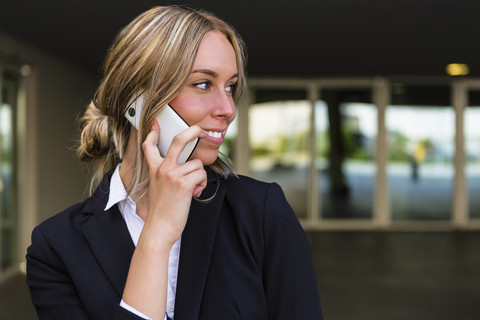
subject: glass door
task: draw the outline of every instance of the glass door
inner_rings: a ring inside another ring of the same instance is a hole
[[[468,192],[468,219],[473,220],[480,220],[480,138],[480,88],[468,90],[468,105],[465,109],[464,114],[464,141],[466,157],[466,166],[465,168]]]
[[[375,158],[375,146],[377,135],[377,108],[372,102],[372,90],[368,88],[346,88],[326,88],[320,91],[321,100],[315,104],[315,123],[318,179],[320,198],[319,208],[322,219],[360,219],[371,220],[373,216],[373,205],[376,169]]]
[[[307,216],[308,204],[307,189],[309,157],[308,147],[310,107],[305,90],[281,89],[260,89],[255,91],[255,103],[250,106],[248,115],[250,159],[249,164],[252,177],[265,181],[276,182],[280,184],[290,204],[299,218],[304,220]]]
[[[391,87],[392,99],[391,103],[386,110],[386,122],[388,145],[388,173],[391,207],[392,221],[451,221],[454,170],[453,161],[454,155],[455,117],[454,109],[450,105],[450,86],[434,86],[412,85],[401,83],[393,83]]]
[[[0,103],[0,275],[15,265],[17,230],[17,173],[16,166],[17,162],[16,139],[17,125],[16,127],[17,107],[17,96],[19,84],[18,76],[14,73],[4,70],[1,74],[0,84],[1,88]]]
[[[334,226],[354,228],[359,223],[363,226],[373,226],[375,218],[375,199],[377,171],[375,148],[377,144],[378,108],[373,102],[374,82],[370,79],[350,79],[346,80],[328,79],[316,81],[254,79],[249,85],[251,91],[248,100],[248,108],[239,110],[240,115],[248,109],[248,121],[239,121],[239,125],[248,126],[248,151],[249,174],[260,180],[278,182],[284,191],[287,199],[304,225],[316,228],[328,228]]]

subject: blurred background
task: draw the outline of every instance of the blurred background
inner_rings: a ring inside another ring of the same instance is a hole
[[[233,25],[243,38],[248,49],[248,90],[238,105],[238,114],[221,151],[232,160],[238,172],[260,179],[279,182],[305,230],[310,242],[326,319],[478,319],[480,312],[480,100],[480,2],[473,0],[450,0],[356,1],[352,0],[244,1],[230,2],[217,0],[165,1],[142,0],[26,1],[0,0],[0,319],[35,319],[23,273],[25,253],[33,226],[88,195],[89,170],[75,159],[73,148],[78,135],[77,121],[101,80],[102,61],[117,32],[137,15],[154,5],[179,4],[210,11]]]

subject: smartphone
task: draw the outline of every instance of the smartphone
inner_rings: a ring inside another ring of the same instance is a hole
[[[168,103],[159,113],[156,117],[159,123],[160,129],[159,139],[157,145],[161,156],[165,157],[174,137],[178,134],[189,128],[189,125]],[[140,125],[140,121],[144,104],[144,94],[140,93],[129,105],[125,113],[125,116],[132,125],[138,130]],[[195,149],[200,138],[196,138],[188,143],[180,154],[177,163],[182,164],[189,160]]]

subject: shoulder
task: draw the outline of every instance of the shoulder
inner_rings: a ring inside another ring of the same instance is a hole
[[[108,199],[108,189],[106,183],[110,182],[107,176],[98,187],[92,196],[79,203],[77,203],[65,209],[42,222],[32,231],[32,245],[41,238],[49,243],[65,244],[69,241],[81,238],[74,235],[80,235],[82,226],[97,212],[102,211]]]
[[[284,194],[281,188],[276,182],[266,182],[242,175],[233,176],[225,180],[227,188],[227,193],[231,196],[237,196],[243,200],[252,199],[260,199],[264,197],[269,193],[273,193],[275,194],[279,193]]]
[[[263,182],[250,177],[240,175],[231,177],[224,181],[226,188],[226,198],[228,202],[233,203],[235,207],[241,208],[246,206],[251,209],[255,207],[257,213],[259,210],[264,211],[266,206],[272,201],[279,201],[284,205],[288,206],[288,204],[281,188],[276,182]]]
[[[90,215],[84,213],[85,204],[89,201],[85,201],[71,206],[44,221],[34,228],[31,235],[31,244],[27,251],[29,256],[43,256],[45,257],[50,250],[60,253],[61,252],[67,252],[71,251],[73,247],[77,246],[78,242],[82,242],[81,230],[86,220],[88,220]]]
[[[226,199],[233,211],[241,212],[244,215],[252,215],[262,220],[262,224],[266,223],[270,225],[276,225],[283,222],[292,223],[298,220],[292,208],[288,202],[280,185],[274,182],[265,182],[241,175],[237,177],[231,177],[225,181],[226,187]]]
[[[51,217],[47,219],[38,225],[34,230],[40,230],[44,233],[48,234],[57,232],[59,233],[64,232],[68,229],[77,224],[79,220],[83,220],[85,216],[83,213],[85,205],[88,201],[88,199],[83,202],[75,204],[65,209]]]
[[[50,266],[56,270],[65,270],[66,268],[63,261],[65,257],[70,257],[73,253],[72,249],[78,247],[78,244],[82,242],[81,231],[82,223],[78,222],[84,219],[83,211],[84,203],[78,203],[47,219],[33,229],[31,236],[31,243],[27,250],[26,258],[29,277],[30,279],[32,272],[36,274],[41,273],[45,266]]]

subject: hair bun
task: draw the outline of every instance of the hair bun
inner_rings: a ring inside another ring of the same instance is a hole
[[[81,133],[80,138],[80,143],[77,149],[77,157],[82,161],[95,160],[107,156],[114,147],[111,142],[110,135],[110,122],[109,117],[101,112],[92,101],[88,106],[83,116],[79,121]]]

